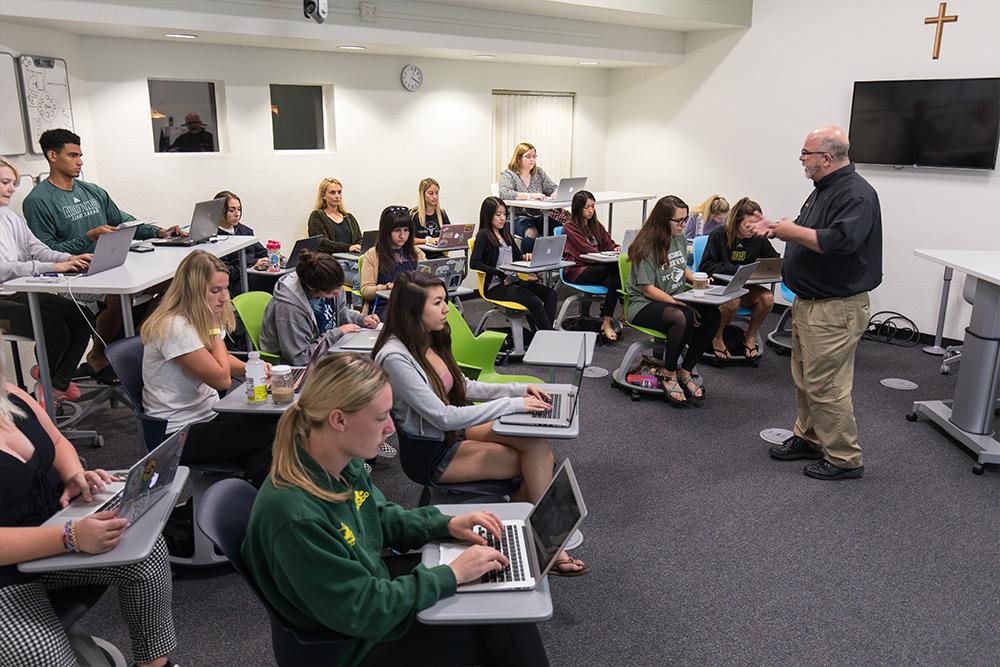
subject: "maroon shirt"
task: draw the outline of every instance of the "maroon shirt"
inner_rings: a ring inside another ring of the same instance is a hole
[[[580,255],[585,254],[613,250],[617,244],[605,228],[598,222],[597,227],[597,233],[592,237],[584,233],[574,221],[564,227],[564,232],[567,237],[563,255],[564,260],[577,262],[576,266],[564,268],[564,277],[572,283],[592,262],[578,259]]]

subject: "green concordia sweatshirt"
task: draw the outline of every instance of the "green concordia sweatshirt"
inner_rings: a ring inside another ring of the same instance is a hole
[[[388,501],[372,483],[360,460],[352,460],[342,473],[349,489],[327,474],[301,447],[298,454],[321,487],[335,492],[352,491],[352,500],[340,503],[323,501],[296,487],[275,488],[270,477],[265,481],[254,503],[242,551],[249,572],[266,599],[289,624],[304,629],[330,629],[355,638],[346,649],[340,664],[357,665],[378,642],[396,639],[406,632],[416,613],[455,593],[457,583],[449,566],[426,567],[418,564],[411,574],[392,579],[379,554],[387,546],[403,551],[418,548],[430,540],[448,537],[448,517],[432,506],[408,510]]]

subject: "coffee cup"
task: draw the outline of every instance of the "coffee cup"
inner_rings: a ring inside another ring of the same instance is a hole
[[[703,290],[708,288],[709,284],[709,277],[707,273],[703,272],[693,272],[693,288],[697,290]]]

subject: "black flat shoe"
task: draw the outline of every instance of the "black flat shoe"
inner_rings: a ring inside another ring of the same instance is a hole
[[[808,441],[798,436],[793,435],[778,445],[775,445],[769,448],[769,455],[774,459],[787,461],[804,459],[811,460],[819,460],[823,459],[823,454]]]
[[[863,465],[856,468],[842,468],[823,459],[819,461],[809,464],[804,467],[804,474],[809,477],[822,480],[831,481],[843,479],[848,479],[861,478],[863,475]]]

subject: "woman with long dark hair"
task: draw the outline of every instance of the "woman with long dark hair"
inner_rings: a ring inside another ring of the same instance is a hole
[[[595,196],[587,190],[580,190],[573,197],[571,207],[571,221],[563,227],[567,238],[562,258],[578,264],[562,270],[567,281],[582,284],[607,286],[608,292],[601,307],[602,325],[602,332],[608,340],[614,341],[618,338],[613,323],[614,312],[619,299],[620,276],[617,262],[613,263],[588,263],[586,259],[581,259],[581,255],[619,249],[619,246],[597,218]]]
[[[362,256],[361,263],[360,290],[367,309],[369,304],[371,312],[381,315],[385,308],[385,301],[377,298],[377,291],[392,289],[394,279],[402,273],[416,269],[418,263],[426,259],[424,252],[414,246],[413,222],[408,209],[402,206],[390,206],[383,209],[380,218],[376,244]]]

